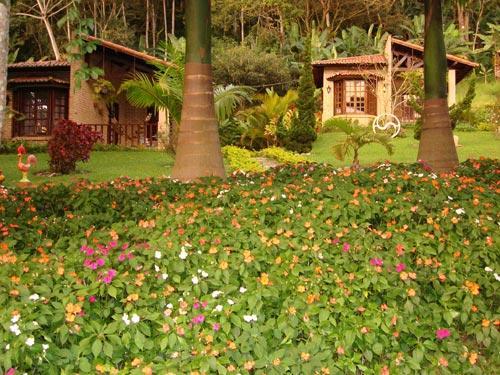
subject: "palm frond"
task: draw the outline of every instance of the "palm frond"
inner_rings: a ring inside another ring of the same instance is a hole
[[[255,90],[251,87],[229,85],[225,86],[220,85],[215,87],[214,91],[215,113],[220,124],[233,115],[236,109],[246,102],[251,102],[251,93]]]

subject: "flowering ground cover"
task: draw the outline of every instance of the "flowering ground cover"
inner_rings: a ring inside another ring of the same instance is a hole
[[[420,166],[380,165],[358,173],[315,164],[285,167],[253,175],[233,175],[225,182],[211,180],[186,186],[169,180],[118,180],[98,184],[81,182],[75,185],[41,186],[29,191],[3,190],[0,195],[0,365],[5,373],[81,374],[90,373],[153,374],[182,373],[327,374],[494,373],[499,364],[498,354],[500,317],[497,293],[499,284],[498,223],[499,161],[483,160],[463,162],[455,175],[436,177]]]

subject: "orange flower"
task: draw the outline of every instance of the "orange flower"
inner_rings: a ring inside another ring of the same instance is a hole
[[[490,323],[490,320],[484,319],[482,321],[482,326],[485,327],[489,327]]]
[[[388,368],[386,364],[385,366],[381,368],[380,373],[380,375],[389,375],[390,373]]]
[[[467,280],[465,281],[465,285],[470,292],[474,295],[478,295],[479,293],[480,286],[477,283]]]
[[[475,365],[477,361],[478,357],[478,354],[475,352],[471,352],[468,361],[469,359],[469,361],[471,365]]]
[[[138,358],[134,358],[134,359],[131,363],[131,364],[133,367],[137,367],[140,366],[141,362],[142,364],[142,360]]]
[[[246,263],[251,263],[255,258],[248,249],[243,251],[244,261]]]
[[[255,365],[255,361],[246,361],[244,364],[244,368],[248,371],[249,371],[253,369]]]
[[[309,361],[310,357],[310,354],[306,352],[301,352],[301,359],[304,361]]]
[[[310,304],[314,303],[315,301],[319,301],[319,295],[313,294],[309,294],[307,297],[307,303]]]
[[[292,306],[288,308],[288,313],[291,315],[295,315],[296,313],[296,308]]]
[[[135,293],[130,295],[126,298],[127,302],[133,302],[138,300],[139,299],[139,295]]]
[[[336,350],[336,351],[338,355],[342,355],[345,354],[345,351],[343,347],[341,346],[339,346]]]
[[[271,280],[270,282],[269,277],[267,273],[261,273],[260,279],[259,277],[258,279],[259,281],[262,285],[267,286],[272,285]]]
[[[228,262],[226,261],[221,261],[219,264],[219,268],[223,270],[226,270],[228,267]]]
[[[410,297],[414,297],[416,294],[415,290],[411,288],[409,290],[408,288],[407,295]]]
[[[448,362],[444,357],[440,357],[438,362],[439,364],[440,365],[444,367],[448,367]]]
[[[279,358],[275,358],[273,361],[273,365],[275,366],[279,366],[281,363],[281,359]]]
[[[300,293],[302,293],[306,291],[306,287],[302,285],[300,285],[297,287],[297,291]]]

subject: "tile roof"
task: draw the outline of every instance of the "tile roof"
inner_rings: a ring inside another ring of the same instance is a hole
[[[422,52],[424,51],[424,47],[407,41],[405,41],[392,37],[392,43],[398,45],[405,47]],[[480,65],[476,63],[455,55],[447,54],[446,56],[448,60],[454,61],[455,62],[464,64],[474,68],[479,66]]]
[[[8,65],[8,68],[41,68],[62,67],[69,67],[70,65],[71,64],[67,61],[57,60],[47,60],[43,61],[29,61],[13,63]]]
[[[86,41],[92,41],[97,42],[97,44],[101,46],[115,51],[121,53],[146,61],[154,62],[162,64],[166,66],[174,66],[171,62],[166,61],[153,56],[121,45],[105,40],[91,36],[85,36]]]
[[[16,78],[12,78],[8,80],[9,85],[10,84],[35,83],[52,83],[69,85],[69,82],[64,80],[51,77],[18,77]]]
[[[360,64],[365,65],[386,64],[387,62],[385,56],[381,54],[376,54],[374,55],[366,55],[347,57],[335,58],[337,59],[321,60],[312,62],[313,66],[340,65]]]

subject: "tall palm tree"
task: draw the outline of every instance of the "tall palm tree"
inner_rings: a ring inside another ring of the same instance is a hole
[[[186,24],[186,58],[183,94],[183,105],[174,166],[172,172],[172,178],[184,181],[190,181],[203,177],[212,176],[225,177],[225,173],[218,132],[217,120],[215,115],[211,56],[211,0],[186,0],[185,8]]]
[[[6,110],[7,74],[7,70],[9,46],[9,28],[10,0],[0,0],[0,144],[2,140],[2,131]]]
[[[443,32],[441,0],[425,0],[424,4],[425,14],[424,66],[424,88],[425,94],[422,131],[419,146],[418,159],[426,162],[435,172],[451,172],[458,164],[458,158],[454,142],[447,101],[447,84],[446,80],[447,70],[447,63]]]

